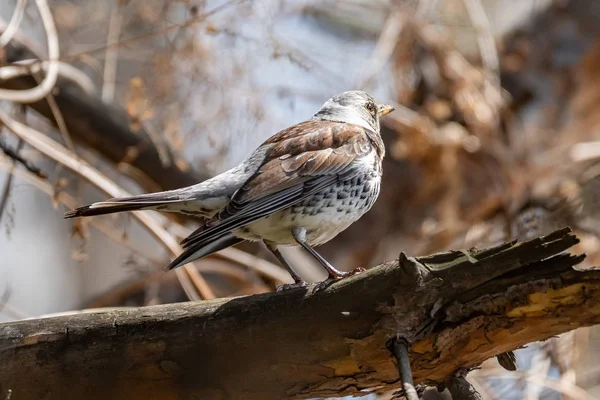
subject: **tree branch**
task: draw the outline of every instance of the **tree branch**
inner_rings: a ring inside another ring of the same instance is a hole
[[[389,347],[396,359],[399,374],[401,382],[402,390],[404,397],[408,400],[419,400],[419,396],[414,386],[413,382],[411,366],[410,365],[408,343],[402,339],[394,339]]]
[[[600,272],[593,270],[580,271],[572,268],[585,257],[562,253],[579,241],[567,228],[546,236],[522,243],[511,243],[484,250],[456,251],[415,259],[402,255],[398,261],[381,265],[357,276],[345,279],[314,295],[307,289],[237,298],[175,304],[0,324],[0,394],[10,389],[18,399],[107,398],[120,399],[215,398],[271,399],[328,397],[397,389],[400,385],[396,362],[386,346],[390,339],[400,336],[410,344],[410,361],[415,384],[429,384],[442,387],[461,371],[472,369],[490,357],[580,327],[600,323]]]
[[[447,383],[447,386],[451,394],[453,399],[470,400],[483,400],[483,397],[475,389],[465,378],[461,373],[450,378]]]
[[[0,136],[0,150],[15,163],[21,164],[23,167],[36,176],[42,178],[47,178],[46,173],[41,170],[41,169],[25,158],[20,154],[17,148],[13,149],[4,142]]]
[[[195,171],[179,157],[170,153],[169,158],[176,161],[165,166],[161,161],[160,154],[150,140],[146,131],[142,127],[138,132],[131,129],[132,121],[123,108],[117,105],[104,103],[98,94],[91,92],[63,74],[59,74],[52,95],[70,133],[75,141],[94,149],[116,164],[123,162],[132,166],[136,171],[129,171],[149,191],[174,189],[195,184],[209,178],[209,175]],[[4,49],[4,62],[11,63],[25,60],[38,59],[36,53],[21,42],[13,38]],[[24,90],[37,86],[36,80],[31,76],[20,76],[10,79],[0,80],[0,88],[15,90]],[[57,125],[56,118],[47,101],[44,99],[28,105]]]

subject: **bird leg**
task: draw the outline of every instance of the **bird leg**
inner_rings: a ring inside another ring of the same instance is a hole
[[[292,235],[297,243],[309,252],[328,272],[328,278],[316,285],[316,286],[313,292],[315,293],[328,287],[330,284],[339,279],[357,274],[366,270],[363,268],[357,268],[353,271],[347,272],[340,271],[334,267],[326,260],[311,246],[306,241],[306,228],[296,228],[292,231]]]
[[[298,274],[291,266],[289,262],[287,261],[283,255],[278,249],[276,244],[270,242],[264,241],[266,246],[275,256],[279,261],[286,269],[290,274],[294,280],[294,284],[285,284],[279,285],[276,289],[276,291],[280,291],[303,287],[307,286],[307,282],[302,279]]]

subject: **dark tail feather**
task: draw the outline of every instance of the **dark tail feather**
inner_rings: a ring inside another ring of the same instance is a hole
[[[143,204],[124,204],[118,205],[116,204],[114,205],[98,207],[92,207],[91,205],[80,207],[76,209],[69,211],[65,212],[64,217],[66,219],[78,217],[84,217],[91,216],[102,215],[119,212],[140,210],[150,206]]]
[[[227,234],[205,245],[196,245],[186,249],[184,252],[163,269],[168,271],[184,265],[195,260],[206,256],[244,241],[243,239],[236,237],[231,233],[227,233]]]
[[[165,206],[165,212],[168,204],[178,203],[184,200],[181,196],[180,190],[172,190],[174,191],[151,193],[134,196],[108,199],[108,200],[91,204],[87,206],[80,207],[74,210],[65,213],[63,218],[69,218],[90,216],[101,215],[119,212],[140,210],[154,208],[160,208],[160,206]]]

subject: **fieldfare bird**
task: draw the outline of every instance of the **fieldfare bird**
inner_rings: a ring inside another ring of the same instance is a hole
[[[185,251],[165,268],[170,270],[243,241],[262,241],[290,273],[296,283],[279,286],[278,290],[299,287],[307,285],[277,248],[282,245],[301,245],[328,271],[329,277],[317,286],[316,290],[322,289],[335,280],[357,272],[341,272],[334,267],[312,248],[330,240],[357,220],[371,208],[379,194],[385,148],[380,135],[379,118],[393,111],[393,107],[377,103],[370,95],[361,91],[348,91],[330,98],[311,119],[282,130],[266,141],[237,166],[204,182],[181,189],[122,198],[115,198],[78,208],[65,214],[65,218],[100,215],[118,212],[146,209],[205,217],[204,224],[181,242]]]

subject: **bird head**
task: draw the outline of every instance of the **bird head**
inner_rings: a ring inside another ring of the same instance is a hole
[[[355,91],[346,91],[331,98],[325,102],[317,113],[312,118],[316,120],[324,120],[348,123],[359,125],[379,133],[380,129],[379,119],[393,111],[394,107],[387,105],[377,103],[372,96],[363,91],[353,90]]]

